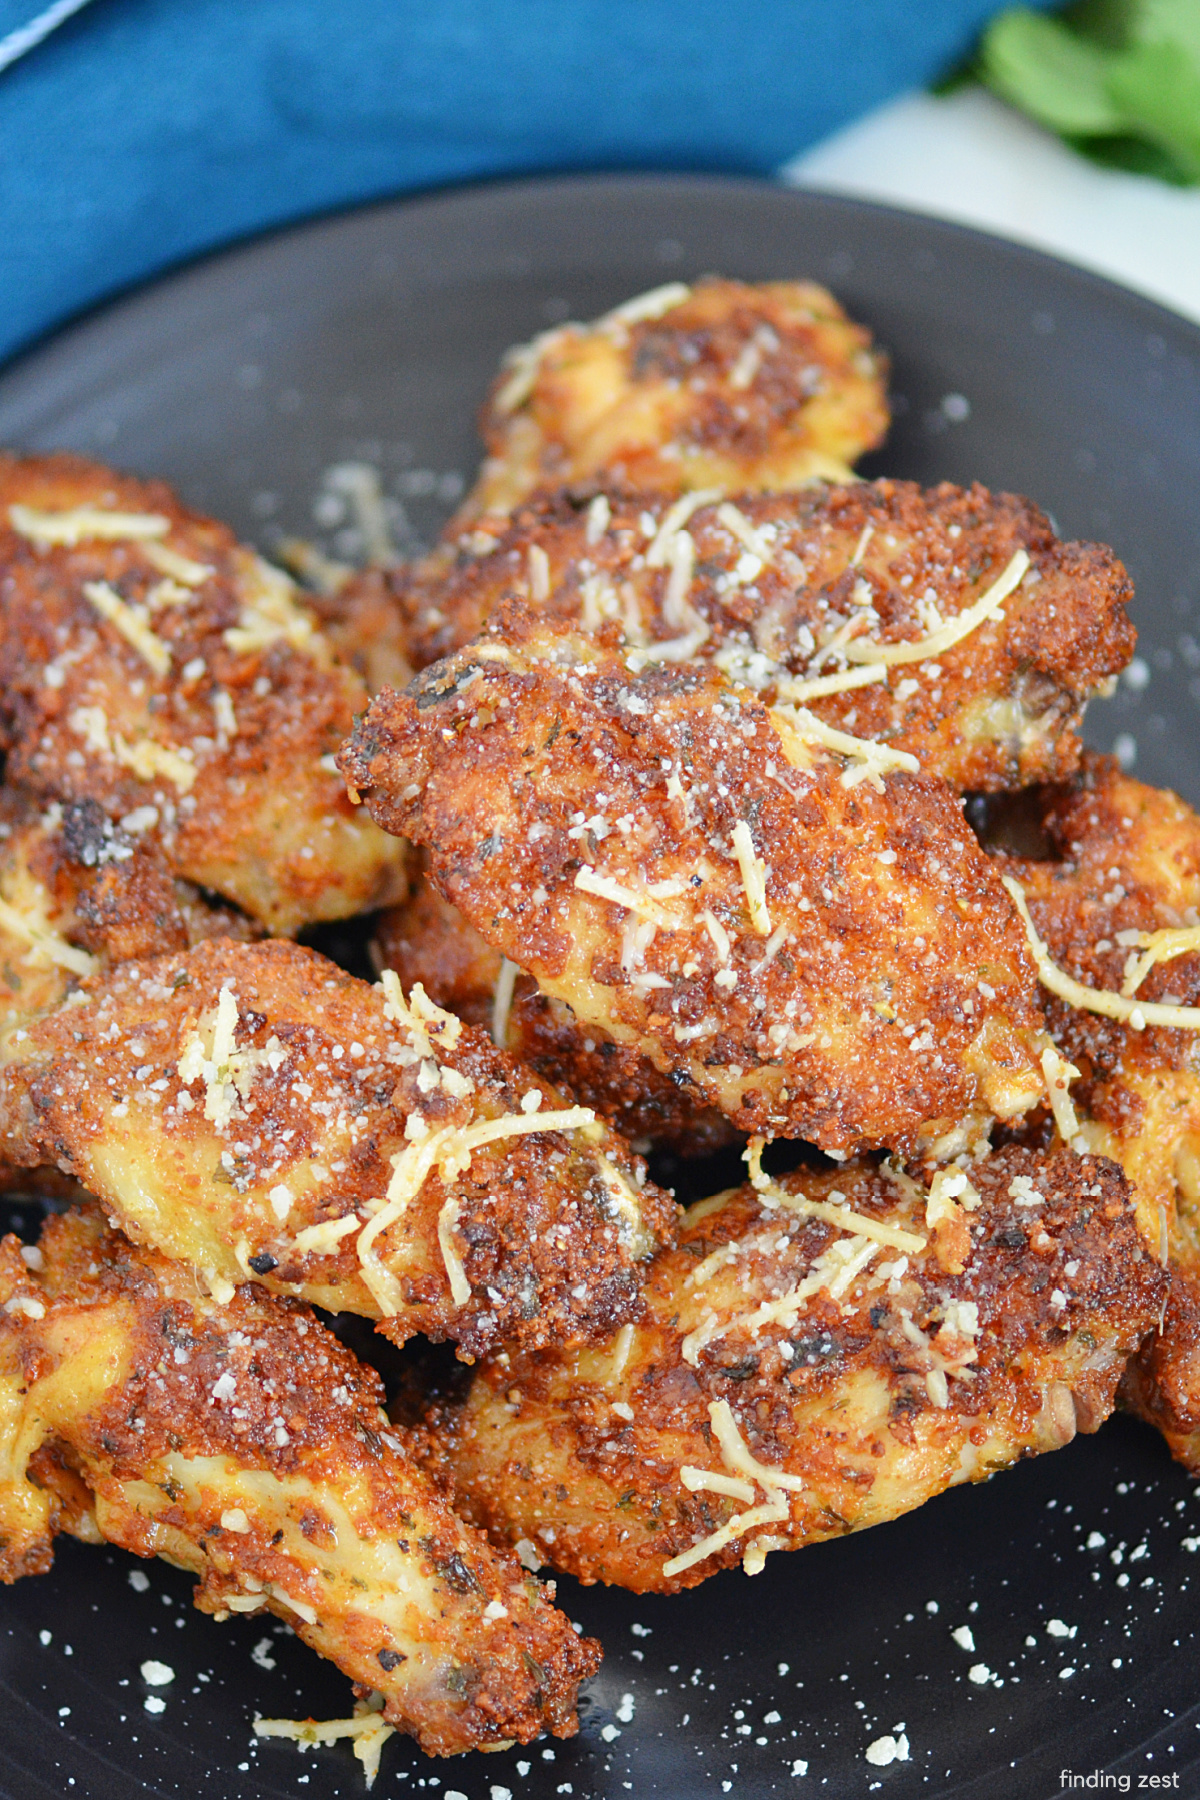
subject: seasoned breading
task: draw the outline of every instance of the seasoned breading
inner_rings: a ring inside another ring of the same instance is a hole
[[[95,800],[43,806],[16,790],[0,786],[0,1030],[28,1022],[53,1008],[84,977],[130,958],[152,956],[217,936],[257,937],[262,930],[232,908],[210,903],[194,886],[172,875],[153,836],[139,830],[140,820],[114,824]]]
[[[616,1135],[415,991],[407,1002],[394,976],[373,988],[310,951],[279,941],[243,946],[224,941],[119,969],[84,983],[63,1007],[34,1026],[7,1033],[0,1048],[0,1153],[17,1164],[52,1163],[79,1179],[129,1235],[200,1271],[218,1294],[247,1279],[327,1308],[373,1317],[396,1343],[416,1332],[453,1340],[473,1356],[500,1339],[527,1342],[602,1335],[637,1311],[641,1261],[674,1232],[675,1209]]]
[[[144,830],[159,843],[172,873],[227,897],[274,932],[292,932],[305,922],[351,915],[403,892],[403,853],[346,801],[330,759],[366,694],[356,674],[335,662],[289,579],[236,542],[228,529],[185,510],[166,486],[119,477],[101,466],[63,455],[31,460],[0,456],[0,733],[7,754],[6,778],[48,801],[98,801],[111,821],[154,812]]]
[[[1098,1425],[1111,1409],[1124,1361],[1156,1318],[1166,1279],[1140,1242],[1126,1184],[1113,1163],[1064,1151],[1049,1157],[1012,1147],[923,1186],[860,1163],[829,1174],[790,1175],[761,1194],[747,1186],[691,1207],[677,1248],[656,1258],[646,1290],[647,1315],[601,1348],[491,1357],[476,1370],[466,1402],[434,1417],[427,1456],[454,1479],[457,1505],[525,1559],[640,1592],[676,1592],[740,1561],[756,1573],[769,1549],[798,1547],[897,1517],[954,1484],[977,1479]]]
[[[925,492],[911,482],[882,481],[713,504],[613,498],[580,505],[561,494],[392,576],[410,657],[418,668],[472,640],[509,598],[593,630],[615,621],[638,660],[716,660],[733,678],[775,698],[796,683],[825,682],[803,701],[826,724],[907,752],[962,791],[998,790],[1070,776],[1079,761],[1079,723],[1087,697],[1116,675],[1132,654],[1134,633],[1124,610],[1133,592],[1122,565],[1104,545],[1059,542],[1044,514],[1019,497],[945,485]],[[1021,552],[1030,560],[1024,577],[984,619],[973,614]]]
[[[380,914],[372,945],[379,968],[394,968],[405,989],[419,981],[432,998],[464,1020],[489,1032],[500,1047],[604,1117],[640,1152],[663,1147],[685,1155],[700,1155],[735,1141],[738,1134],[722,1113],[695,1103],[687,1091],[662,1074],[638,1050],[603,1036],[589,1036],[564,1002],[542,995],[533,979],[510,964],[437,891],[427,877],[427,858],[420,852],[413,859],[414,886],[409,900]]]
[[[475,646],[429,669],[402,695],[379,695],[339,760],[380,824],[428,847],[435,884],[486,938],[592,1029],[643,1052],[662,1073],[745,1130],[802,1137],[841,1154],[876,1145],[950,1155],[973,1140],[990,1118],[1018,1115],[1044,1092],[1036,985],[1019,920],[945,784],[886,769],[879,746],[862,746],[843,762],[793,714],[769,707],[707,666],[653,664],[636,675],[613,649],[566,626],[513,609]]]
[[[707,487],[737,492],[795,487],[818,477],[844,478],[855,459],[882,441],[887,425],[886,361],[825,288],[801,280],[751,284],[709,277],[689,288],[677,282],[626,303],[590,325],[565,324],[509,352],[481,414],[480,428],[489,456],[451,531],[486,513],[510,511],[540,487],[612,485],[641,493],[677,494]]]
[[[1154,1253],[1170,1263],[1171,1288],[1160,1330],[1149,1338],[1131,1371],[1129,1393],[1138,1410],[1161,1427],[1174,1453],[1191,1468],[1200,1468],[1200,1036],[1195,1029],[1177,1029],[1154,1021],[1153,1007],[1165,1004],[1200,1009],[1200,817],[1173,793],[1149,787],[1122,773],[1113,759],[1089,754],[1077,781],[1036,795],[1036,813],[1052,856],[1046,859],[1004,857],[1002,865],[1023,889],[1033,923],[1055,965],[1088,989],[1124,996],[1126,1008],[1142,1004],[1151,1015],[1141,1028],[1045,993],[1047,1022],[1057,1044],[1082,1075],[1071,1089],[1088,1143],[1121,1164],[1134,1187],[1142,1236]],[[1150,950],[1163,959],[1146,962]]]
[[[127,1242],[93,1208],[49,1220],[39,1245],[42,1276],[0,1315],[0,1391],[5,1409],[0,1515],[37,1449],[48,1448],[91,1489],[99,1535],[141,1556],[161,1555],[197,1575],[196,1605],[222,1620],[234,1612],[273,1612],[364,1690],[384,1696],[384,1718],[439,1755],[576,1729],[575,1695],[599,1661],[599,1646],[579,1638],[519,1565],[462,1522],[416,1467],[382,1412],[383,1384],[302,1306],[244,1286],[224,1305],[200,1295],[190,1269]],[[9,1581],[29,1569],[5,1549],[0,1572]],[[9,1372],[18,1364],[25,1380],[19,1393]],[[25,1481],[33,1500],[55,1501]]]

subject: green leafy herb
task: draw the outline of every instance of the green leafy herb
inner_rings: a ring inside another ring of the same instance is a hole
[[[972,72],[990,88],[1097,162],[1185,185],[1200,185],[1200,0],[1085,0],[1049,17],[1020,6],[999,14],[986,33]]]

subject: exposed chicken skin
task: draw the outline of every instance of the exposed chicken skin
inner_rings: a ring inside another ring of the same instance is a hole
[[[223,1305],[199,1295],[192,1272],[107,1230],[97,1208],[52,1219],[42,1233],[40,1282],[25,1282],[0,1320],[0,1388],[4,1409],[0,1529],[35,1451],[48,1451],[91,1488],[99,1535],[143,1557],[159,1554],[199,1576],[196,1605],[222,1619],[234,1612],[272,1611],[360,1686],[385,1696],[384,1717],[438,1755],[576,1729],[575,1694],[599,1661],[599,1647],[576,1634],[519,1565],[462,1522],[413,1464],[381,1411],[382,1383],[302,1306],[245,1287]],[[0,1554],[0,1575],[9,1581],[30,1569],[13,1536]],[[23,1484],[53,1512],[55,1497]]]
[[[403,892],[403,853],[348,804],[328,760],[366,694],[356,674],[334,661],[289,580],[236,542],[227,528],[186,511],[163,484],[134,481],[72,456],[23,460],[0,456],[0,734],[7,752],[6,777],[46,800],[98,802],[113,823],[134,814],[159,844],[172,872],[229,898],[273,931],[289,933],[308,921],[348,916]]]
[[[471,1356],[500,1339],[527,1342],[602,1335],[637,1311],[641,1260],[673,1234],[675,1209],[616,1135],[495,1050],[487,1038],[398,987],[370,987],[312,952],[281,941],[244,946],[219,941],[85,982],[55,1014],[4,1039],[0,1080],[0,1152],[17,1164],[53,1163],[78,1178],[130,1235],[200,1271],[220,1293],[247,1279],[327,1308],[374,1317],[397,1343],[416,1332],[454,1340]]]
[[[667,1148],[684,1155],[700,1155],[736,1141],[738,1135],[728,1119],[715,1109],[698,1106],[685,1090],[657,1070],[636,1048],[587,1033],[564,1002],[542,995],[532,977],[514,969],[428,881],[424,852],[413,858],[414,887],[409,900],[380,914],[372,948],[379,967],[394,969],[405,989],[419,982],[437,1003],[492,1034],[501,1047],[555,1085],[565,1085],[581,1103],[594,1108],[628,1139],[636,1151]],[[511,981],[511,1002],[506,1006],[505,984]]]
[[[190,884],[172,876],[153,837],[113,824],[95,800],[43,807],[15,790],[0,787],[0,1029],[28,1022],[53,1008],[82,977],[132,957],[152,956],[216,936],[258,937],[261,929],[231,908],[211,904]]]
[[[433,881],[478,930],[588,1026],[636,1049],[704,1104],[717,1106],[742,1130],[803,1137],[839,1154],[879,1145],[953,1155],[992,1117],[1018,1115],[1044,1092],[1036,985],[1018,917],[945,786],[907,773],[861,779],[874,764],[846,769],[797,722],[704,666],[655,665],[635,676],[615,651],[560,624],[513,610],[477,645],[429,669],[402,695],[379,695],[339,760],[379,822],[429,848]]]
[[[966,1210],[951,1196],[933,1202],[918,1185],[860,1164],[825,1175],[790,1175],[764,1197],[747,1186],[690,1208],[678,1248],[656,1258],[646,1290],[647,1315],[601,1348],[488,1358],[475,1374],[465,1403],[434,1418],[428,1456],[453,1477],[458,1506],[498,1538],[580,1577],[641,1591],[674,1592],[742,1560],[755,1573],[768,1549],[798,1547],[890,1519],[944,1490],[1095,1429],[1111,1409],[1124,1361],[1156,1318],[1166,1279],[1140,1242],[1126,1185],[1113,1163],[1063,1152],[1047,1158],[1012,1147],[964,1169]],[[827,1220],[830,1203],[860,1216],[836,1230]],[[804,1212],[812,1201],[826,1204],[826,1220]],[[931,1240],[925,1220],[941,1211],[943,1220]]]
[[[710,486],[737,492],[791,488],[818,477],[844,478],[855,459],[881,441],[888,425],[885,359],[872,350],[867,330],[851,322],[828,291],[810,282],[782,281],[752,285],[713,277],[688,288],[676,283],[639,297],[588,326],[567,324],[509,352],[479,419],[488,458],[450,533],[482,514],[510,511],[539,488],[606,484],[640,492],[673,495]]]
[[[879,482],[698,506],[684,518],[681,504],[637,498],[576,505],[565,494],[544,502],[393,577],[410,657],[417,668],[471,641],[505,601],[514,598],[591,630],[613,620],[640,658],[716,660],[734,678],[773,696],[782,683],[849,674],[869,673],[870,645],[882,645],[884,658],[969,614],[1022,551],[1031,564],[1020,585],[959,641],[886,669],[887,679],[804,700],[825,723],[915,755],[926,773],[941,775],[961,791],[1000,790],[1071,775],[1080,757],[1079,723],[1086,699],[1129,661],[1135,636],[1124,609],[1133,592],[1122,565],[1105,546],[1059,542],[1042,512],[1018,497],[947,485],[924,492],[912,482]]]
[[[1127,1391],[1138,1411],[1161,1427],[1174,1454],[1192,1469],[1200,1468],[1200,1033],[1149,1022],[1143,1030],[1045,994],[1047,1023],[1058,1045],[1083,1074],[1071,1089],[1090,1145],[1121,1163],[1134,1189],[1142,1235],[1153,1253],[1170,1261],[1171,1286],[1161,1329],[1149,1338],[1130,1373]],[[1004,857],[1003,867],[1020,881],[1034,924],[1054,963],[1087,988],[1119,992],[1145,951],[1142,938],[1200,925],[1200,817],[1171,792],[1156,790],[1123,774],[1111,758],[1089,755],[1075,783],[1036,795],[1037,816],[1059,861]],[[1200,933],[1165,945],[1185,952],[1153,964],[1138,983],[1129,1004],[1172,1002],[1200,1009]]]

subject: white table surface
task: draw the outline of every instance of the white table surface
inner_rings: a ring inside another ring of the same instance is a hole
[[[983,90],[972,88],[942,98],[920,93],[902,96],[795,159],[782,173],[788,182],[885,202],[969,224],[1044,249],[1124,283],[1194,319],[1200,320],[1200,189],[1177,189],[1151,179],[1099,169]]]

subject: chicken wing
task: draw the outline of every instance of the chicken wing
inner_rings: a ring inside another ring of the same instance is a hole
[[[614,486],[641,493],[674,495],[706,487],[741,492],[797,487],[815,478],[844,479],[856,458],[882,441],[887,428],[886,361],[825,289],[801,280],[751,284],[709,277],[691,287],[676,282],[629,301],[590,325],[565,324],[509,352],[482,411],[479,426],[489,455],[451,530],[452,535],[481,514],[510,511],[540,488]]]
[[[925,773],[941,775],[961,791],[999,790],[1070,776],[1080,759],[1078,728],[1086,699],[1118,673],[1132,654],[1135,634],[1124,611],[1133,591],[1120,561],[1103,545],[1059,542],[1042,512],[1018,497],[946,485],[924,492],[913,483],[880,481],[728,502],[692,493],[682,501],[596,498],[585,507],[560,494],[394,577],[410,657],[417,668],[468,643],[511,597],[591,630],[613,620],[638,660],[714,659],[734,679],[772,696],[798,692],[824,723],[917,756]]]
[[[186,511],[164,485],[131,480],[72,456],[24,460],[0,456],[0,734],[7,755],[6,778],[48,801],[97,801],[111,821],[134,820],[136,830],[158,842],[172,873],[225,896],[273,931],[290,933],[306,922],[348,916],[402,893],[403,851],[346,802],[330,758],[366,695],[357,675],[336,663],[288,578],[236,542],[225,528]]]
[[[632,1046],[588,1034],[565,1003],[542,994],[534,981],[496,951],[431,884],[424,852],[411,859],[414,884],[409,900],[380,914],[371,948],[378,967],[394,969],[405,989],[419,982],[432,999],[466,1021],[490,1032],[497,1044],[554,1085],[567,1087],[581,1103],[594,1108],[641,1153],[663,1148],[688,1156],[702,1155],[737,1141],[737,1132],[720,1111],[701,1105]]]
[[[1005,856],[1001,864],[1023,893],[1033,927],[1055,969],[1069,977],[1065,994],[1046,989],[1047,1024],[1063,1053],[1082,1072],[1071,1093],[1082,1115],[1082,1135],[1095,1150],[1120,1162],[1133,1186],[1143,1239],[1171,1270],[1170,1292],[1160,1329],[1148,1340],[1130,1373],[1127,1393],[1138,1410],[1161,1427],[1175,1455],[1192,1469],[1200,1468],[1200,1037],[1200,817],[1174,795],[1126,777],[1111,758],[1089,755],[1076,782],[1036,795],[1036,820],[1046,834],[1048,854],[1040,858]]]
[[[719,1195],[688,1209],[678,1247],[657,1257],[646,1290],[647,1314],[601,1347],[489,1358],[474,1374],[466,1401],[434,1415],[427,1456],[454,1479],[457,1505],[535,1568],[544,1561],[580,1577],[644,1592],[676,1592],[740,1561],[754,1574],[770,1549],[798,1547],[897,1517],[942,1491],[1094,1430],[1111,1409],[1124,1362],[1156,1318],[1166,1279],[1140,1241],[1126,1184],[1113,1163],[1064,1151],[1049,1157],[1014,1148],[938,1176],[930,1192],[901,1174],[859,1163],[830,1174],[798,1174]]]
[[[599,1645],[579,1638],[535,1582],[457,1517],[415,1466],[381,1410],[382,1383],[302,1306],[243,1287],[224,1305],[199,1295],[191,1270],[123,1240],[93,1209],[53,1218],[42,1233],[38,1291],[24,1287],[0,1323],[5,1373],[20,1364],[24,1391],[0,1379],[6,1410],[1,1508],[39,1448],[50,1445],[93,1493],[95,1524],[103,1538],[141,1556],[160,1555],[197,1575],[196,1605],[221,1620],[234,1612],[272,1611],[363,1689],[384,1696],[383,1719],[412,1734],[427,1752],[444,1755],[576,1728],[575,1692],[599,1662]],[[5,1552],[0,1574],[11,1581],[29,1561]]]
[[[79,1179],[129,1235],[198,1270],[219,1295],[248,1279],[323,1307],[373,1317],[397,1343],[416,1332],[455,1341],[470,1356],[498,1341],[602,1335],[637,1310],[641,1261],[674,1233],[675,1208],[617,1136],[415,991],[407,1002],[394,975],[372,988],[310,951],[279,940],[245,947],[222,940],[85,981],[59,1010],[33,1026],[9,1032],[0,1048],[0,1153],[18,1164],[52,1163]]]
[[[512,609],[479,644],[429,669],[403,694],[377,696],[339,761],[380,824],[428,847],[435,884],[475,927],[587,1027],[643,1052],[663,1074],[745,1130],[803,1137],[839,1155],[878,1145],[947,1156],[973,1141],[990,1118],[1018,1115],[1045,1091],[1036,983],[1019,920],[945,784],[891,769],[886,750],[841,736],[846,768],[820,726],[796,710],[771,709],[708,666],[653,664],[635,675],[615,650],[561,624]]]

